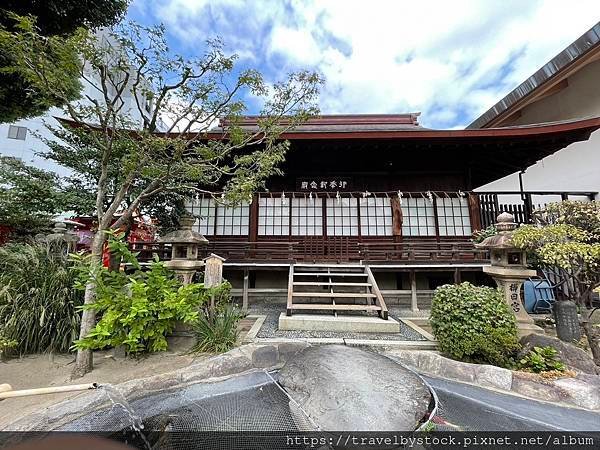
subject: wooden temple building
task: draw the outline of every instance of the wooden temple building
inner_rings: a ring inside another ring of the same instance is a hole
[[[245,305],[259,300],[286,301],[288,314],[304,309],[313,309],[309,302],[318,303],[325,310],[368,309],[386,316],[386,304],[400,304],[412,309],[427,308],[433,289],[442,284],[463,281],[489,282],[481,268],[489,262],[487,252],[475,248],[470,240],[472,232],[493,223],[501,210],[512,211],[520,222],[527,222],[540,197],[546,194],[555,198],[592,198],[595,193],[573,192],[534,193],[513,192],[518,202],[502,204],[502,193],[474,193],[473,189],[526,167],[574,142],[586,140],[600,125],[600,118],[511,127],[458,130],[432,130],[419,125],[419,114],[391,115],[341,115],[316,117],[281,137],[292,144],[282,168],[284,175],[268,179],[266,191],[255,193],[250,203],[228,208],[209,196],[190,199],[186,208],[198,218],[194,228],[210,240],[206,252],[225,257],[224,273]],[[257,118],[249,117],[243,120],[243,127],[254,129]]]

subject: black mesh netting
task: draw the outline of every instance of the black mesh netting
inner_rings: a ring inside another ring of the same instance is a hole
[[[59,431],[114,432],[113,437],[139,447],[183,449],[188,447],[201,448],[211,440],[210,448],[232,448],[231,443],[224,439],[222,432],[231,432],[235,434],[232,438],[240,448],[254,448],[250,436],[247,442],[240,442],[244,431],[256,433],[265,432],[291,432],[316,430],[315,426],[301,409],[266,372],[254,372],[222,381],[211,383],[199,383],[150,395],[128,402],[112,387],[104,388],[109,401],[108,406],[84,415],[59,428]],[[221,432],[213,443],[210,432]]]

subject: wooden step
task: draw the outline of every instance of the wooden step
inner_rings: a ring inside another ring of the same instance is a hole
[[[374,305],[354,305],[334,304],[336,305],[328,304],[321,304],[313,303],[315,304],[303,303],[294,303],[291,308],[293,310],[322,310],[335,310],[358,311],[380,311],[382,307]]]
[[[337,273],[317,272],[294,272],[294,276],[347,276],[354,277],[358,276],[363,277],[369,276],[367,274],[363,273]]]
[[[364,286],[368,287],[372,285],[367,282],[330,282],[326,281],[320,282],[319,281],[315,282],[300,282],[294,281],[293,283],[294,285],[309,286]]]
[[[377,295],[370,293],[337,293],[315,292],[293,292],[292,295],[294,297],[316,297],[339,298],[375,298]]]

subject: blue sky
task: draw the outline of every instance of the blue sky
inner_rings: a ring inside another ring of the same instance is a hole
[[[588,29],[600,20],[600,0],[577,0],[570,2],[555,0],[460,0],[453,1],[347,0],[134,0],[129,10],[129,18],[147,24],[165,23],[168,31],[170,44],[175,51],[186,55],[201,54],[205,39],[217,36],[223,37],[228,51],[239,54],[239,66],[259,69],[270,83],[282,79],[288,72],[302,68],[316,69],[327,79],[319,100],[322,114],[422,112],[421,124],[434,128],[463,128]]]

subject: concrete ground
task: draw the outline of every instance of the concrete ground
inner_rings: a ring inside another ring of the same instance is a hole
[[[0,384],[8,382],[15,390],[96,382],[100,384],[113,384],[172,371],[205,359],[206,355],[188,355],[189,343],[181,339],[170,351],[151,354],[137,359],[129,357],[114,358],[111,351],[94,352],[94,371],[81,378],[70,380],[70,374],[73,367],[74,355],[62,354],[51,357],[47,354],[31,355],[0,363]],[[18,418],[40,410],[54,403],[81,395],[80,391],[64,393],[49,394],[0,400],[0,431],[7,424]]]
[[[434,420],[438,430],[493,431],[600,431],[600,413],[576,408],[561,406],[485,389],[471,385],[443,379],[424,376],[425,380],[430,384],[436,393],[440,402],[438,412]]]

